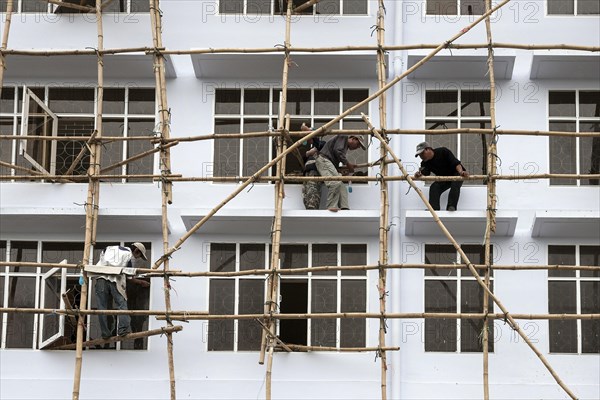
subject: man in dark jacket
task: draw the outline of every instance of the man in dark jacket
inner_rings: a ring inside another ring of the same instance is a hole
[[[321,150],[316,160],[316,164],[318,171],[321,176],[341,176],[337,169],[341,165],[346,167],[351,174],[356,166],[356,165],[349,162],[346,157],[347,150],[355,150],[359,148],[366,149],[360,138],[356,136],[337,135],[326,142],[325,146]],[[341,209],[349,209],[347,187],[340,181],[326,181],[325,184],[328,190],[327,199],[327,208],[329,211],[336,212]]]
[[[432,172],[437,176],[455,176],[468,177],[469,175],[461,163],[447,147],[441,147],[433,149],[428,142],[422,142],[417,145],[415,157],[419,156],[422,160],[420,169],[415,173],[414,177],[418,178],[424,175],[429,176]],[[460,195],[460,191],[463,181],[436,181],[430,186],[429,195],[429,202],[434,210],[440,210],[440,198],[442,193],[450,189],[446,211],[456,211]]]

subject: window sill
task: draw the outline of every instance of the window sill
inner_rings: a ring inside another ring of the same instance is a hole
[[[600,225],[600,211],[588,210],[575,210],[571,211],[567,210],[548,210],[544,211],[539,211],[535,213],[531,236],[545,238],[563,238],[565,237],[587,239],[596,241],[600,239],[600,231],[598,228]]]
[[[487,221],[485,210],[471,211],[454,211],[454,212],[446,211],[439,211],[437,212],[441,220],[452,235],[481,237],[484,235]],[[406,236],[441,236],[442,232],[437,224],[433,219],[429,211],[421,210],[406,211]],[[515,232],[518,216],[518,212],[502,211],[498,211],[496,218],[496,231],[495,236],[512,237]]]

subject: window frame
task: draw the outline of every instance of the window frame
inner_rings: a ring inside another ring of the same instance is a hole
[[[61,120],[66,121],[75,119],[90,120],[96,129],[98,119],[96,115],[98,90],[97,86],[92,85],[86,86],[72,85],[52,86],[54,85],[28,86],[7,85],[3,87],[13,90],[13,111],[0,113],[0,119],[12,122],[12,136],[22,136],[26,127],[23,122],[28,110],[26,102],[31,97],[47,112],[56,117],[56,122],[52,134],[58,138],[51,143],[50,172],[33,163],[26,157],[26,161],[42,172],[54,175],[58,164],[57,146],[61,136],[60,131]],[[156,88],[148,86],[116,86],[105,87],[105,90],[123,90],[123,111],[118,113],[102,113],[102,121],[105,123],[117,121],[122,123],[122,137],[128,137],[131,124],[137,122],[151,122],[156,130],[158,107]],[[51,93],[52,89],[88,89],[94,91],[93,108],[90,112],[53,112],[51,108]],[[152,114],[130,113],[130,97],[132,91],[154,90],[154,109]],[[130,174],[129,170],[138,160],[107,171],[109,175],[122,176],[120,180],[112,179],[112,183],[136,183],[153,184],[150,179],[125,178],[124,175]],[[14,164],[18,163],[21,150],[26,139],[19,139],[7,141],[11,156],[10,162]],[[130,158],[129,151],[137,145],[133,141],[124,140],[112,142],[120,147],[120,156],[115,162],[123,161]],[[154,174],[158,167],[158,158],[157,154],[146,155],[142,160],[148,163],[149,173]],[[43,99],[32,92],[36,90],[43,91]],[[9,172],[12,176],[19,174],[12,168]],[[82,175],[74,171],[73,176],[78,177]],[[86,142],[78,141],[83,147]],[[104,149],[103,156],[107,154],[108,150]],[[71,157],[75,158],[77,154],[73,153]],[[108,167],[102,164],[101,168]],[[83,163],[82,159],[79,164]]]
[[[424,123],[423,130],[429,130],[427,126],[431,123],[446,121],[456,123],[456,128],[461,128],[463,123],[488,123],[491,127],[491,115],[483,116],[462,116],[462,102],[463,92],[491,92],[486,89],[473,89],[453,88],[448,90],[434,89],[426,89],[422,110]],[[427,93],[433,92],[456,93],[457,100],[456,104],[457,116],[427,116]],[[450,149],[456,157],[465,167],[468,172],[473,175],[479,174],[479,171],[473,171],[465,161],[463,155],[462,142],[463,134],[458,133],[454,134],[448,134],[445,136],[452,136],[456,137],[456,151]],[[471,187],[479,187],[484,186],[483,181],[475,181],[465,180],[463,186]],[[424,140],[428,141],[435,148],[433,140],[427,140],[427,135],[426,133]],[[429,186],[432,184],[428,181],[425,185]],[[420,166],[420,160],[416,163]],[[472,135],[463,135],[467,137]]]
[[[547,89],[546,112],[546,126],[548,131],[550,131],[550,125],[554,123],[569,122],[574,123],[576,128],[575,132],[581,132],[580,127],[581,123],[594,122],[600,126],[600,117],[584,117],[580,116],[580,92],[597,92],[600,97],[600,90],[594,89]],[[575,93],[575,116],[550,116],[550,94],[558,92],[567,93]],[[564,188],[579,188],[583,187],[598,188],[598,185],[581,183],[582,179],[576,179],[574,184],[563,183],[568,179],[561,179],[562,183],[552,183],[552,179],[548,179],[547,184],[548,187]],[[575,137],[575,174],[581,174],[581,162],[580,145],[581,137]],[[551,154],[550,143],[553,137],[546,137],[547,155],[547,162],[546,169],[549,173],[553,173],[551,170]]]
[[[240,249],[242,245],[264,245],[264,261],[265,274],[229,277],[210,277],[208,283],[209,289],[206,293],[206,304],[210,304],[211,297],[210,290],[210,281],[215,280],[234,280],[234,314],[239,316],[240,298],[240,280],[257,280],[265,282],[263,289],[263,299],[266,299],[268,287],[266,278],[269,274],[270,254],[271,242],[233,242],[219,241],[209,243],[209,254],[211,253],[210,248],[213,244],[222,244],[235,245],[235,272],[240,271]],[[312,313],[312,281],[336,281],[336,313],[340,313],[342,306],[341,290],[342,281],[349,280],[363,281],[365,285],[365,313],[369,308],[369,277],[365,270],[365,275],[343,275],[341,270],[337,270],[335,275],[316,275],[312,271],[304,274],[283,275],[279,276],[280,281],[306,281],[307,289],[307,313]],[[296,245],[307,246],[308,268],[313,267],[313,245],[337,245],[337,266],[341,265],[342,250],[343,246],[365,246],[365,257],[368,261],[369,253],[369,247],[367,243],[356,243],[340,242],[332,243],[310,242],[287,242],[280,245]],[[233,319],[233,348],[225,350],[210,350],[208,336],[205,345],[205,352],[250,352],[259,351],[259,349],[251,350],[239,350],[239,319]],[[336,347],[341,348],[341,318],[336,318]],[[307,318],[306,342],[309,347],[312,342],[312,318]],[[369,325],[365,322],[365,346],[369,339]],[[280,336],[280,319],[276,324],[276,334]],[[210,321],[208,321],[205,332],[209,332]],[[209,271],[210,269],[210,255],[207,261]],[[278,296],[282,295],[278,291]]]
[[[467,0],[454,0],[456,6],[456,10],[457,10],[456,14],[432,14],[428,13],[428,4],[430,0],[423,0],[423,4],[424,6],[423,10],[423,14],[425,18],[460,18],[462,17],[471,18],[474,20],[485,13],[485,2],[486,1],[482,0],[484,8],[481,14],[463,14],[461,11],[461,3]]]
[[[579,269],[575,271],[575,276],[549,276],[549,269],[546,273],[548,296],[548,312],[550,315],[549,304],[550,298],[549,287],[551,282],[575,282],[575,292],[576,314],[581,315],[582,300],[581,295],[581,282],[600,282],[600,277],[582,277]],[[600,348],[598,353],[586,352],[582,352],[583,341],[582,318],[575,319],[576,323],[577,334],[576,332],[577,350],[575,353],[571,352],[552,352],[550,348],[552,340],[553,332],[550,328],[550,320],[547,320],[548,324],[548,353],[559,355],[596,355],[600,354]],[[550,246],[573,247],[575,258],[575,265],[581,266],[581,247],[594,246],[596,245],[568,244],[555,244],[551,243],[546,246],[547,263],[550,255]]]
[[[133,0],[126,0],[125,11],[108,11],[102,13],[104,14],[128,14],[149,13],[149,11],[142,11],[132,10]],[[23,11],[23,2],[28,0],[14,0],[13,7],[13,13],[18,14],[34,14],[40,12],[44,12],[43,10],[27,11]],[[48,3],[46,5],[46,13],[53,14],[62,6],[54,4]],[[68,15],[80,14],[78,10],[72,9],[72,12],[64,13]],[[4,14],[7,12],[0,9],[0,14]]]
[[[477,282],[476,278],[472,276],[462,276],[462,268],[456,268],[456,275],[434,276],[426,274],[426,269],[423,270],[423,304],[424,312],[426,312],[426,281],[451,281],[456,282],[456,314],[462,313],[462,282]],[[427,320],[423,321],[423,351],[426,353],[444,353],[467,354],[479,354],[483,351],[464,351],[462,348],[462,322],[466,319],[460,318],[455,318],[456,324],[456,335],[455,339],[456,345],[456,351],[426,350],[426,342],[427,338],[425,324]],[[453,247],[451,244],[425,243],[423,249],[423,258],[422,263],[426,263],[427,246],[446,246]],[[462,264],[462,259],[459,252],[454,249],[456,257],[454,261],[458,264]],[[493,313],[496,307],[495,303],[489,298],[490,313]],[[481,246],[480,244],[472,243],[461,243],[461,249],[465,246]],[[492,319],[488,325],[489,329],[493,332],[494,328]],[[490,283],[493,287],[495,279],[493,275],[490,275]],[[487,351],[491,353],[495,353],[495,346]]]
[[[215,0],[217,13],[215,14],[218,16],[242,16],[247,17],[247,20],[251,21],[256,18],[280,16],[280,13],[275,13],[275,1],[279,0],[270,0],[269,14],[253,13],[247,13],[247,4],[249,0],[242,0],[242,13],[232,12],[221,12],[220,9],[221,2],[226,0]],[[344,17],[366,17],[370,16],[370,0],[364,0],[366,4],[366,10],[365,14],[344,14],[344,0],[337,0],[339,3],[339,7],[340,13],[336,14],[328,13],[323,14],[317,13],[317,3],[311,6],[313,9],[311,13],[292,14],[294,18],[302,17],[325,18],[330,18],[343,16]],[[285,15],[284,11],[283,15]]]
[[[278,115],[273,109],[277,98],[277,104],[281,106],[280,98],[281,88],[272,86],[264,87],[236,87],[232,88],[224,87],[217,88],[213,97],[213,127],[216,133],[216,122],[227,120],[238,123],[240,127],[240,133],[244,133],[244,124],[247,122],[267,120],[269,126],[265,126],[265,130],[273,131],[278,128],[272,124],[278,124]],[[322,121],[328,121],[336,117],[344,111],[344,91],[362,90],[369,94],[371,88],[365,87],[353,87],[300,87],[287,90],[310,90],[310,115],[290,114],[290,120],[297,120],[310,121],[311,126],[320,127]],[[215,139],[211,147],[213,168],[212,175],[217,176],[235,177],[244,176],[244,138],[237,139]],[[239,152],[237,159],[238,166],[236,175],[216,175],[217,169],[217,140],[238,140]],[[337,114],[315,114],[315,92],[320,90],[339,90],[339,96]],[[256,90],[269,91],[268,114],[245,114],[245,99],[246,92]],[[218,90],[228,91],[232,90],[239,91],[240,97],[240,111],[236,114],[229,114],[217,113],[217,94]],[[353,114],[347,116],[336,124],[343,128],[345,122],[363,122],[362,118],[358,115]],[[269,136],[266,159],[268,163],[275,150],[275,145]],[[241,181],[231,182],[222,182],[212,181],[212,185],[235,184]],[[369,151],[365,150],[367,163],[370,159]],[[365,114],[370,115],[370,105],[369,103]],[[269,185],[269,182],[256,182],[255,184]],[[353,161],[351,152],[348,160]],[[324,136],[325,140],[331,136]],[[292,153],[287,157],[293,157]]]
[[[545,0],[544,3],[544,7],[545,17],[554,18],[559,17],[557,18],[574,17],[583,18],[590,17],[597,18],[598,14],[579,14],[577,8],[577,6],[578,0],[573,0],[573,10],[574,10],[572,14],[553,14],[549,13],[549,8],[548,4],[549,0]]]

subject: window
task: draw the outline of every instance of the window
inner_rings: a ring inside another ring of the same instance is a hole
[[[579,270],[575,271],[557,270],[548,270],[548,313],[553,314],[588,314],[600,312],[600,273],[596,271]],[[555,353],[600,353],[600,320],[549,320],[550,352]],[[600,266],[600,246],[575,246],[549,245],[548,250],[548,265],[567,265]]]
[[[218,89],[216,93],[215,108],[215,133],[245,133],[277,129],[278,122],[280,89]],[[317,128],[328,122],[346,109],[368,97],[368,89],[289,89],[287,95],[287,104],[285,112],[291,114],[291,131],[299,131],[303,121]],[[242,139],[215,139],[213,176],[248,176],[253,174],[276,156],[276,145],[267,137]],[[360,113],[368,114],[368,106],[365,105],[337,124],[331,129],[367,129],[367,125],[362,120]],[[298,154],[291,153],[286,160],[286,175],[302,175],[303,164],[298,160]],[[353,163],[366,163],[369,155],[364,151],[348,152],[348,160]],[[307,149],[301,146],[299,152],[301,157]],[[363,172],[367,169],[356,169]]]
[[[79,309],[80,299],[79,271],[69,269],[37,267],[9,267],[0,269],[0,306],[7,307],[64,309],[70,308]],[[0,317],[1,324],[1,348],[16,348],[47,349],[75,342],[77,321],[72,317],[55,314],[42,314],[8,313]],[[0,241],[0,261],[59,263],[64,260],[68,263],[78,263],[82,261],[84,244],[77,242]],[[130,287],[128,282],[128,309],[149,309],[149,288]],[[85,340],[97,339],[101,337],[97,316],[87,316]],[[131,325],[134,332],[148,330],[148,316],[132,316]],[[147,349],[147,338],[119,343],[118,349]],[[95,310],[94,281],[88,292],[88,306]],[[112,243],[96,244],[94,251],[94,261],[98,261],[101,250]],[[136,258],[134,267],[143,267],[146,262]],[[148,250],[150,243],[144,243]]]
[[[80,11],[60,5],[53,5],[44,0],[13,0],[13,12],[30,13],[45,13],[49,12],[62,13],[80,13]],[[124,12],[131,13],[149,12],[149,0],[112,0],[103,10],[104,13]],[[65,3],[95,7],[96,3],[95,0],[64,0]],[[6,12],[7,6],[7,0],[0,0],[0,13]]]
[[[427,0],[427,7],[426,11],[427,15],[459,15],[463,16],[476,15],[482,15],[485,11],[485,0]]]
[[[366,271],[327,271],[281,276],[279,313],[321,313],[366,312]],[[290,344],[322,346],[357,347],[364,346],[366,339],[366,323],[364,319],[304,319],[304,320],[279,320],[278,334],[281,340]],[[266,295],[265,275],[229,278],[211,278],[209,288],[209,314],[263,314]],[[283,244],[280,248],[280,265],[282,269],[334,265],[366,265],[366,244]],[[208,351],[260,351],[262,328],[254,320],[210,320],[208,324]],[[255,269],[268,269],[270,244],[260,244],[212,243],[210,249],[210,271],[239,271]]]
[[[467,268],[457,269],[440,269],[432,268],[425,270],[425,312],[448,313],[483,313],[483,290]],[[450,352],[482,352],[481,334],[483,327],[483,319],[455,319],[446,318],[442,319],[425,319],[425,351]],[[445,264],[462,263],[459,253],[450,245],[426,244],[425,249],[425,264]],[[462,245],[461,248],[473,264],[484,264],[484,247],[480,245]],[[488,350],[494,351],[493,324],[488,324],[489,333]],[[488,311],[493,313],[493,306],[490,298]],[[490,281],[490,289],[493,290],[493,281]]]
[[[262,16],[285,14],[287,9],[287,0],[219,0],[219,13],[224,14],[241,14]],[[301,14],[310,15],[366,15],[368,10],[367,5],[367,0],[321,0],[315,5],[307,8],[299,13]],[[305,0],[293,0],[293,9],[305,3]]]
[[[600,2],[597,0],[548,0],[548,15],[598,15],[600,12]]]
[[[426,91],[425,125],[428,130],[437,130],[461,128],[491,129],[490,116],[490,91],[471,91],[464,90],[460,91]],[[426,140],[433,148],[440,147],[446,147],[453,152],[470,174],[479,175],[487,175],[487,149],[491,140],[491,135],[455,134],[448,135],[426,135]],[[482,184],[482,181],[466,180],[464,185],[475,185]]]
[[[53,87],[21,88],[3,87],[0,112],[0,135],[55,136],[90,136],[96,127],[95,106],[96,92],[94,88],[72,87]],[[89,151],[75,164],[77,157],[85,145],[85,141],[71,140],[45,140],[24,139],[17,141],[3,141],[0,159],[6,162],[13,162],[19,166],[50,174],[86,175],[89,165]],[[103,136],[140,136],[153,137],[155,126],[155,90],[150,88],[106,88],[104,92],[103,113]],[[154,157],[150,155],[122,166],[114,167],[116,163],[153,148],[151,140],[137,140],[135,141],[116,141],[103,144],[101,160],[101,174],[113,175],[152,174],[154,170]],[[122,181],[150,181],[150,179],[129,178]],[[8,174],[13,173],[7,168],[3,168],[2,172]]]
[[[600,132],[600,91],[549,91],[549,130],[554,131],[581,132]],[[600,174],[600,137],[583,137],[579,138],[561,137],[549,137],[549,165],[550,173],[565,174]],[[599,179],[584,179],[580,180],[557,178],[551,178],[550,185],[599,185]]]

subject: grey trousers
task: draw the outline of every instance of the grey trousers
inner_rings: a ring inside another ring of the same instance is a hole
[[[330,209],[332,208],[349,209],[348,196],[348,192],[346,186],[341,181],[324,181],[327,188],[327,208]],[[318,171],[321,176],[341,176],[330,160],[320,155],[316,158],[316,166]]]

